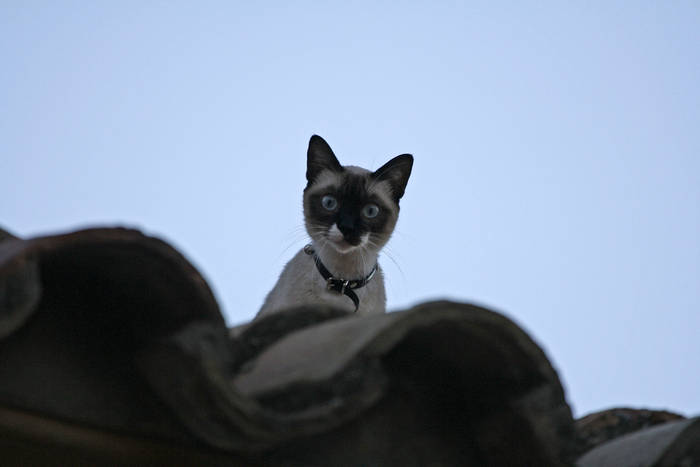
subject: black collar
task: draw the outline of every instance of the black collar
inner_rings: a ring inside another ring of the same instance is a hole
[[[355,306],[355,312],[357,312],[359,305],[359,299],[353,290],[363,287],[373,278],[377,270],[378,265],[376,264],[367,276],[361,279],[355,280],[350,280],[335,278],[322,263],[311,244],[307,244],[304,248],[305,253],[312,256],[319,272],[327,283],[327,290],[343,294],[350,298],[353,302]]]

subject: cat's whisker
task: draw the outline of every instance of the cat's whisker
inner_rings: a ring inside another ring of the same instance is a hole
[[[305,226],[299,226],[287,232],[286,236],[295,236],[306,235],[307,231]]]
[[[275,262],[279,261],[282,256],[290,249],[295,246],[303,242],[306,242],[308,237],[309,237],[309,233],[304,229],[303,231],[299,231],[292,233],[288,234],[286,240],[288,241],[287,245],[283,248],[275,259]]]
[[[399,271],[405,280],[406,278],[405,274],[395,258],[393,252],[389,246],[385,245],[382,247],[382,253],[386,255]],[[368,240],[368,244],[378,249],[381,246],[371,240]]]
[[[401,274],[404,280],[406,280],[406,277],[404,272],[401,267],[398,263],[393,256],[393,255],[388,252],[385,253],[387,253],[386,255],[390,260],[396,267]]]
[[[303,239],[299,239],[295,240],[287,245],[279,254],[276,258],[275,262],[279,261],[284,254],[291,248],[298,244]]]

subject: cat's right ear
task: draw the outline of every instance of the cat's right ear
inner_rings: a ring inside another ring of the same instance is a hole
[[[313,135],[310,140],[307,155],[307,169],[306,176],[308,183],[312,183],[321,171],[328,170],[339,172],[343,170],[340,164],[332,150],[326,141],[318,135]]]

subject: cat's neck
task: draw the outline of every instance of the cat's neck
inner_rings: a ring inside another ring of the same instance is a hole
[[[321,261],[334,277],[351,280],[364,278],[369,274],[377,263],[378,253],[364,249],[359,249],[343,254],[340,253],[331,246],[327,244],[322,246],[314,244],[314,248]]]

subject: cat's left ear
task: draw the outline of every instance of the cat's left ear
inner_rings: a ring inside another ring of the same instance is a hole
[[[329,170],[337,172],[341,172],[343,169],[337,158],[328,144],[323,138],[317,135],[313,135],[310,139],[307,154],[307,168],[306,177],[309,184],[315,180],[319,173],[325,170]]]
[[[372,175],[375,179],[388,181],[392,190],[392,195],[397,203],[404,194],[407,183],[411,173],[413,162],[413,156],[409,154],[402,154],[392,159],[374,172]]]

